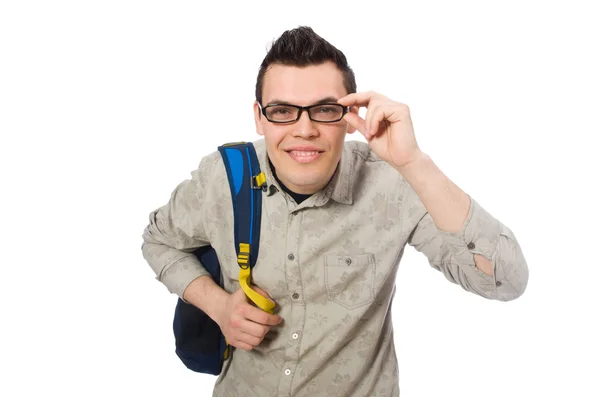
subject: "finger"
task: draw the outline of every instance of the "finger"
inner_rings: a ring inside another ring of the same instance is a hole
[[[259,324],[272,326],[280,324],[282,320],[280,316],[273,314],[268,313],[260,309],[255,307],[248,304],[244,312],[244,317],[247,319]]]
[[[353,93],[345,96],[337,100],[338,103],[345,106],[368,106],[369,102],[375,99],[379,99],[386,98],[382,96],[382,95],[372,91],[366,91],[368,92]]]
[[[404,104],[396,103],[386,103],[379,106],[376,106],[370,116],[370,128],[369,132],[371,137],[375,135],[379,132],[380,126],[382,121],[386,120],[390,123],[394,123],[399,121],[405,118],[409,117],[408,108]]]
[[[350,125],[364,135],[366,130],[365,120],[363,119],[358,115],[350,112],[345,114],[343,119]]]
[[[247,343],[240,341],[236,340],[235,342],[229,344],[237,348],[241,348],[240,349],[249,351],[253,350],[254,347],[251,345]]]
[[[371,138],[373,134],[373,117],[377,112],[377,111],[381,106],[381,102],[372,101],[372,102],[369,107],[365,116],[365,123],[367,140]]]
[[[268,293],[262,289],[257,286],[253,285],[249,286],[255,291],[264,297],[268,299],[272,302],[275,303]]]
[[[241,332],[255,337],[262,338],[270,330],[270,326],[268,326],[256,323],[249,320],[244,320],[241,324],[240,328],[239,328]]]
[[[389,117],[389,113],[388,115],[389,110],[384,107],[378,107],[375,111],[371,116],[370,132],[369,130],[369,132],[371,137],[376,136],[379,130],[379,126],[382,121],[388,117]]]
[[[267,299],[268,301],[272,303],[272,304],[274,308],[277,304],[276,303],[270,296],[267,292],[255,285],[250,285],[251,289],[258,293],[260,295]],[[256,302],[251,302],[252,305],[260,308]],[[273,310],[271,310],[272,314]]]
[[[259,337],[241,332],[237,337],[237,342],[242,342],[248,344],[252,346],[257,346],[262,342],[263,338],[264,337]]]

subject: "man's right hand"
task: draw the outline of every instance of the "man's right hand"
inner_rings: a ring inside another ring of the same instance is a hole
[[[223,309],[216,320],[222,331],[228,344],[244,350],[252,350],[262,342],[265,336],[273,326],[280,324],[282,320],[280,316],[268,313],[252,305],[248,300],[243,290],[241,288],[229,295]],[[255,286],[250,287],[263,296],[271,300],[270,296],[263,290]]]

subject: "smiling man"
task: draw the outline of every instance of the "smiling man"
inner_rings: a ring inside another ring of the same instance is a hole
[[[347,107],[337,104],[338,99],[344,97],[348,92],[345,87],[342,74],[335,63],[328,61],[315,65],[301,65],[269,64],[263,75],[263,86],[254,105],[257,134],[264,136],[268,157],[276,170],[279,181],[290,191],[301,194],[312,194],[321,190],[327,185],[338,165],[343,151],[346,133],[355,131],[341,117],[346,113]],[[299,104],[303,106],[312,105],[303,111]]]
[[[528,267],[513,232],[449,180],[417,145],[408,107],[375,92],[356,93],[356,81],[343,53],[305,26],[286,32],[274,43],[261,65],[257,79],[254,112],[257,133],[265,138],[254,142],[267,187],[263,195],[260,249],[252,280],[254,289],[277,304],[274,314],[266,313],[249,303],[238,281],[230,194],[224,166],[218,151],[205,157],[190,179],[179,184],[168,203],[150,214],[150,222],[143,234],[143,254],[159,279],[173,293],[207,313],[219,325],[229,343],[236,348],[216,382],[213,396],[263,396],[332,397],[399,396],[398,375],[391,314],[397,268],[407,243],[426,255],[431,266],[467,291],[489,299],[508,301],[521,296],[528,282]],[[191,251],[209,244],[219,253],[225,287],[218,287]],[[358,130],[369,142],[345,141],[346,135]],[[359,107],[367,107],[365,120],[358,115]]]

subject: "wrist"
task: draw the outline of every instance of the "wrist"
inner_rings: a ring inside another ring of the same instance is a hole
[[[184,300],[200,309],[216,322],[219,323],[222,312],[224,311],[230,294],[218,285],[215,282],[210,276],[201,276],[192,281],[184,291]]]
[[[425,153],[419,150],[418,150],[410,157],[412,158],[401,166],[393,167],[401,174],[406,177],[408,175],[414,174],[417,170],[422,169],[426,165],[432,161],[430,157]]]
[[[222,322],[223,315],[226,311],[227,306],[228,304],[228,300],[231,294],[230,294],[217,286],[219,290],[215,296],[213,303],[210,308],[210,312],[207,312],[207,315],[220,327],[222,327]]]

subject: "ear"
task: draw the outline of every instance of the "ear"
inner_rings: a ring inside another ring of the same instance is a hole
[[[254,115],[256,130],[257,134],[264,137],[264,133],[262,127],[262,123],[261,121],[263,117],[262,113],[261,113],[258,101],[255,100],[254,103],[253,107],[254,111]]]
[[[347,125],[348,125],[347,133],[350,134],[352,134],[357,131],[356,130],[353,126],[348,123]],[[355,114],[358,115],[358,111],[359,111],[358,107],[352,106],[350,108],[350,112]]]

